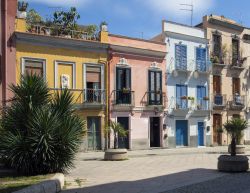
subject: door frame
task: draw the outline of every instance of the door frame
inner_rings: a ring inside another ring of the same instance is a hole
[[[151,123],[150,125],[151,121],[151,118],[159,118],[159,141],[160,139],[159,143],[159,147],[163,147],[163,136],[162,138],[163,132],[163,118],[160,116],[149,116],[148,127],[148,134],[149,144],[149,148],[151,148],[150,139],[151,135],[150,137]]]
[[[86,117],[87,127],[87,149],[89,150],[95,151],[98,150],[102,150],[103,148],[103,144],[102,146],[103,141],[102,136],[103,138],[102,129],[102,117],[100,116],[88,116]],[[99,133],[100,140],[99,138],[100,142],[99,140],[100,146],[100,148],[98,149],[92,149],[94,150],[90,149],[89,149],[88,140],[88,136],[89,138],[88,133],[88,118],[98,118],[99,120],[99,124],[100,128]]]
[[[128,116],[124,115],[119,116],[121,115],[115,117],[115,122],[118,123],[118,117],[128,118],[128,149],[131,149],[132,145],[131,132],[131,127],[132,129],[131,124],[131,116],[127,115]]]

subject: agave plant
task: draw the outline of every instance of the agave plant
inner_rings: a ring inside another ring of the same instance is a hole
[[[8,107],[4,110],[1,122],[0,157],[2,156],[9,166],[24,174],[30,175],[60,172],[66,172],[69,168],[73,167],[73,161],[75,154],[80,146],[81,140],[85,130],[85,122],[80,119],[74,112],[73,105],[73,96],[68,90],[64,90],[52,96],[46,83],[43,78],[35,75],[28,75],[22,77],[19,85],[12,85],[10,88],[14,95]]]
[[[118,137],[126,137],[128,132],[124,129],[124,128],[120,123],[116,122],[110,120],[110,122],[109,126],[106,127],[106,132],[109,133],[112,131],[114,136],[114,149],[118,149]]]
[[[247,128],[247,121],[239,118],[235,118],[224,124],[224,126],[226,130],[230,135],[232,140],[231,141],[231,156],[235,156],[236,154],[236,140],[239,139],[242,134],[242,131]]]

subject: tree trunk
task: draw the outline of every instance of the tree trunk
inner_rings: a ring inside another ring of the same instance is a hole
[[[235,136],[232,137],[231,146],[231,156],[236,156],[236,140]]]
[[[117,133],[114,133],[114,149],[118,149],[118,138]]]

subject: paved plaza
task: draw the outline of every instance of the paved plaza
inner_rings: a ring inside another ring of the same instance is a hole
[[[218,193],[230,193],[250,193],[250,173],[240,174],[233,174],[221,173],[216,170],[218,155],[227,153],[227,147],[210,147],[208,148],[191,148],[169,149],[159,149],[136,151],[129,151],[129,160],[123,161],[102,161],[104,152],[79,153],[75,162],[76,167],[69,172],[66,176],[66,189],[62,193],[166,193],[211,193],[209,192]],[[247,147],[246,155],[250,155],[250,147]]]

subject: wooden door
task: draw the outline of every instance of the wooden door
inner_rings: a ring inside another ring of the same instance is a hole
[[[232,91],[233,95],[237,94],[235,93],[240,94],[240,78],[232,78],[232,89],[233,89]]]
[[[216,94],[221,94],[221,76],[213,76],[213,93]]]
[[[223,135],[219,132],[218,132],[222,127],[222,118],[220,114],[214,114],[213,117],[213,143],[218,143],[216,144],[221,145],[222,143],[222,139],[221,135]]]

